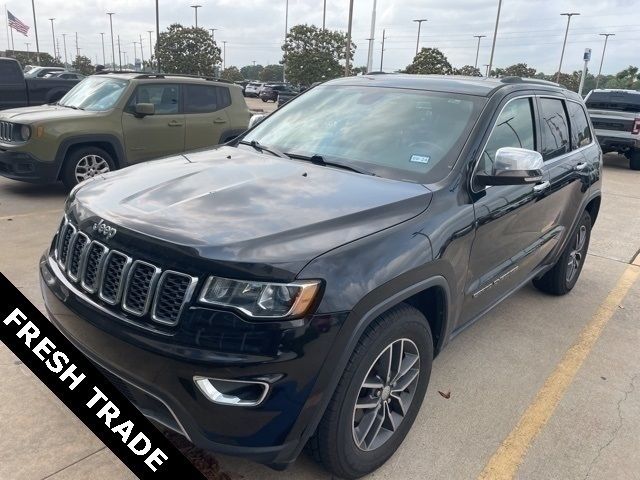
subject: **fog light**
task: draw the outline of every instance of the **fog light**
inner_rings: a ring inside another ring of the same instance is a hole
[[[268,383],[257,381],[249,381],[233,380],[210,378],[195,376],[194,381],[204,395],[213,403],[230,406],[237,406],[250,407],[259,405],[266,397],[269,387]]]

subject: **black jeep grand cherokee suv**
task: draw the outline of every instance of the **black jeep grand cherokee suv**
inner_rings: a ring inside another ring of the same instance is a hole
[[[281,469],[293,461],[308,442],[329,471],[353,479],[379,467],[397,450],[416,417],[427,388],[433,358],[461,330],[529,281],[547,293],[562,295],[573,289],[582,268],[601,198],[601,154],[580,97],[556,85],[533,80],[379,75],[335,80],[307,91],[230,144],[128,168],[81,184],[70,195],[60,230],[40,263],[42,289],[52,321],[118,384],[146,414],[209,450],[245,456]]]

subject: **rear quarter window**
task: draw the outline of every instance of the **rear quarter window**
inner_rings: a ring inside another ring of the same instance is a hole
[[[571,126],[571,146],[573,150],[583,147],[592,143],[592,135],[588,120],[587,119],[586,113],[581,105],[575,102],[569,101],[567,103],[567,110],[569,114]]]

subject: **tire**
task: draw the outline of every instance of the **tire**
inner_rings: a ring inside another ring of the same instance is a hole
[[[115,163],[110,155],[104,150],[98,147],[91,146],[72,149],[68,152],[65,159],[61,175],[61,180],[68,189],[71,189],[81,181],[80,174],[82,167],[81,163],[90,166],[86,174],[84,179],[103,173],[110,171],[115,170]]]
[[[570,292],[576,284],[582,270],[587,253],[589,244],[592,225],[592,218],[586,210],[582,215],[578,224],[572,233],[569,242],[554,267],[538,279],[534,279],[533,283],[535,287],[544,292],[554,295],[564,295]]]
[[[640,170],[640,150],[633,150],[629,158],[630,160],[630,168],[637,171]]]
[[[412,425],[419,410],[428,386],[433,356],[433,340],[428,322],[418,310],[406,304],[400,304],[376,319],[359,340],[320,423],[309,445],[314,455],[331,473],[340,478],[355,479],[373,471],[386,462],[401,444]],[[418,353],[417,361],[400,377],[393,373],[399,369],[392,367],[391,381],[381,380],[375,373],[386,370],[386,359],[392,356],[396,361],[401,355],[404,359],[403,368],[407,368]],[[397,382],[404,382],[408,387],[400,393],[404,403],[404,417],[401,413],[400,403],[391,388]],[[355,408],[357,400],[370,408]],[[383,414],[387,416],[389,411],[394,414],[379,422]],[[370,379],[370,388],[364,385],[365,378]],[[374,434],[379,423],[378,434]]]
[[[261,98],[261,100],[265,103],[267,103],[268,100],[264,98]]]

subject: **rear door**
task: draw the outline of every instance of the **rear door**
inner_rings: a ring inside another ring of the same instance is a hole
[[[213,85],[185,84],[183,87],[184,95],[186,130],[185,143],[185,149],[190,150],[212,146],[221,142],[224,132],[229,129],[229,118],[225,109],[231,105],[231,96],[228,88],[221,86]]]
[[[185,116],[182,110],[181,100],[180,85],[169,83],[146,83],[138,86],[132,95],[123,113],[122,120],[123,132],[128,163],[134,163],[167,155],[183,152],[185,145]],[[155,114],[139,118],[135,116],[134,111],[136,103],[153,103],[155,107]]]
[[[17,62],[11,61],[3,61],[0,58],[0,109],[4,109],[22,107],[28,105],[27,89],[25,80]]]
[[[481,188],[474,187],[474,208],[476,219],[475,236],[470,254],[463,312],[463,324],[481,314],[528,279],[552,248],[552,242],[555,219],[547,201],[539,191],[543,185],[496,186]],[[513,147],[537,150],[540,144],[535,96],[519,94],[504,103],[481,155],[474,174],[481,173],[491,174],[496,151],[502,147]],[[545,174],[545,183],[549,179]]]

